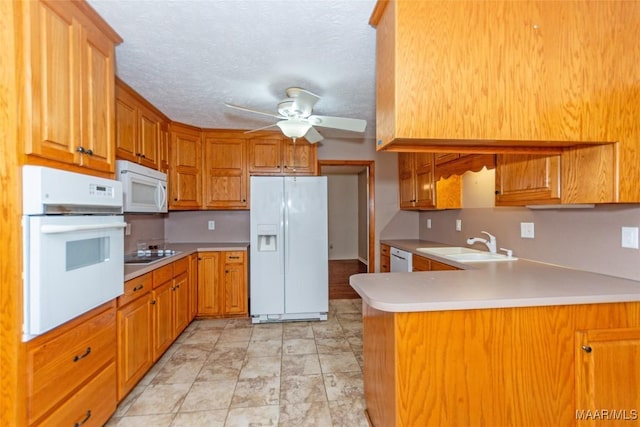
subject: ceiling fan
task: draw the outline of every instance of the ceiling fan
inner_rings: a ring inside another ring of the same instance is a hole
[[[313,127],[316,126],[358,132],[364,132],[366,125],[366,120],[318,115],[312,114],[313,108],[320,97],[304,89],[296,87],[286,89],[287,98],[279,102],[277,108],[277,114],[226,103],[226,106],[239,110],[269,116],[280,120],[276,123],[246,132],[254,132],[275,126],[279,127],[285,136],[295,139],[303,137],[310,143],[317,143],[325,138]]]

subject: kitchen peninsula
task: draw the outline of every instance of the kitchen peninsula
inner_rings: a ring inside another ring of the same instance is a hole
[[[407,273],[364,274],[351,276],[350,283],[363,299],[364,384],[368,416],[374,426],[490,425],[495,426],[533,425],[543,426],[594,425],[588,415],[603,409],[610,411],[607,419],[624,421],[637,420],[640,400],[637,390],[640,380],[640,282],[522,260],[508,262],[456,264],[462,270]],[[403,241],[404,249],[415,253],[416,247],[443,246],[421,241]],[[437,256],[430,256],[434,261],[453,263]]]

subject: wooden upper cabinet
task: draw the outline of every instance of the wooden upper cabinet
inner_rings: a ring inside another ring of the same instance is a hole
[[[167,138],[168,129],[167,120],[149,103],[121,80],[116,79],[116,156],[120,159],[128,160],[155,169],[168,168],[168,162],[163,165],[161,161],[161,155],[165,155],[165,161],[168,154],[161,151],[165,149],[163,138]]]
[[[302,139],[296,141],[295,146],[292,140],[276,133],[272,135],[254,137],[249,140],[249,173],[252,175],[317,175],[317,146]]]
[[[21,48],[25,53],[19,66],[29,78],[22,89],[22,122],[30,124],[30,128],[24,130],[25,153],[29,155],[27,163],[40,163],[50,160],[68,165],[69,170],[78,166],[105,173],[112,173],[114,169],[114,126],[115,122],[114,101],[114,46],[123,40],[94,12],[79,4],[68,2],[29,1],[20,3],[21,29]]]
[[[455,209],[461,207],[461,177],[456,175],[449,178],[436,180],[434,175],[435,163],[434,153],[398,153],[400,210]]]
[[[202,179],[201,160],[201,133],[199,129],[174,122],[170,126],[171,142],[170,150],[171,166],[169,180],[169,208],[173,210],[188,209],[199,209],[202,205],[202,188],[201,183]]]
[[[632,124],[640,112],[638,92],[631,89],[637,85],[637,64],[640,52],[634,30],[640,17],[640,3],[624,1],[556,1],[391,1],[379,0],[370,21],[377,29],[376,77],[377,129],[378,149],[403,139],[424,140],[546,141],[571,141],[614,142],[629,137],[630,130],[638,141],[638,129]]]
[[[503,154],[497,156],[496,179],[496,196],[495,200],[497,206],[513,206],[535,204],[560,204],[560,156],[528,155]]]
[[[204,189],[204,208],[248,209],[248,180],[246,139],[237,138],[229,138],[214,131],[206,131],[203,135],[203,146],[202,153]]]

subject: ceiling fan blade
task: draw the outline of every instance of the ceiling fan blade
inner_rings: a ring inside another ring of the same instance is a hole
[[[278,125],[275,123],[273,124],[272,124],[262,127],[250,130],[244,132],[245,134],[250,133],[256,132],[273,127]]]
[[[364,132],[366,125],[366,120],[338,117],[327,116],[311,115],[307,119],[312,125],[317,126],[359,132]]]
[[[264,112],[262,111],[249,108],[235,105],[227,103],[225,103],[226,106],[235,109],[247,112],[259,114],[268,116],[280,119],[285,119],[285,117],[272,113],[268,112]]]
[[[309,143],[316,143],[324,139],[323,137],[315,128],[311,127],[307,132],[304,137]]]

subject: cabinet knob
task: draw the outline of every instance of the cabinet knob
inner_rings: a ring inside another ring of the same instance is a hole
[[[177,202],[178,200],[178,198],[174,198],[174,201]]]
[[[76,151],[80,153],[84,153],[85,151],[84,147],[81,146],[77,148]]]
[[[151,305],[155,305],[156,304],[156,300],[151,300],[150,303]]]
[[[499,195],[500,193],[499,189],[498,191],[497,189],[495,192],[495,195]]]
[[[136,153],[135,155],[138,157],[142,156],[141,155],[141,153]]]
[[[592,347],[588,345],[583,345],[582,348],[586,353],[591,353],[592,351]]]
[[[141,155],[142,158],[146,158],[146,155],[142,154]]]
[[[134,293],[135,292],[143,289],[144,287],[144,285],[142,284],[139,285],[133,288]]]
[[[90,156],[94,154],[92,150],[91,149],[87,149],[89,150],[86,150],[86,154],[90,155]]]

